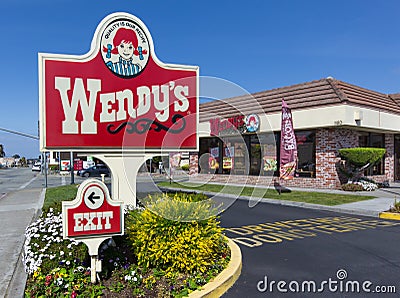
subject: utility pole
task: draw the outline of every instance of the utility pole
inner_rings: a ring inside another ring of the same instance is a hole
[[[71,150],[70,155],[70,163],[71,179],[71,184],[74,184],[74,162],[73,153]]]

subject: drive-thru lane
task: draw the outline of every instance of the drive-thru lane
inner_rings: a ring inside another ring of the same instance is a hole
[[[400,222],[379,220],[375,218],[267,204],[262,202],[252,208],[248,208],[248,202],[239,199],[221,215],[221,223],[226,229],[227,236],[235,240],[241,249],[243,260],[242,274],[233,287],[223,297],[306,297],[310,296],[321,297],[352,297],[358,291],[360,296],[377,297],[396,297],[400,291],[400,256],[399,252],[400,238]],[[378,293],[396,291],[396,294]]]

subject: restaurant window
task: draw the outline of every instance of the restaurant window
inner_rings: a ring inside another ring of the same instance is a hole
[[[360,132],[359,135],[359,147],[385,148],[385,134],[366,132]],[[368,176],[377,175],[383,175],[384,173],[384,161],[385,157],[383,157],[381,161],[370,168],[364,171],[364,175]]]
[[[220,165],[221,161],[220,154],[220,149],[223,143],[217,138],[201,138],[200,141],[199,155],[200,157],[199,161],[200,173],[220,173],[222,169]]]
[[[248,168],[247,148],[247,144],[246,142],[248,138],[245,136],[237,136],[233,137],[224,137],[223,140],[224,147],[223,154],[223,174],[229,174],[244,175],[248,172],[247,168]]]
[[[315,178],[315,172],[316,168],[315,166],[316,162],[315,145],[315,131],[295,131],[297,145],[298,155],[298,159],[296,173],[296,177],[310,177]]]

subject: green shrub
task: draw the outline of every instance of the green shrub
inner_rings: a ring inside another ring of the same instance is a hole
[[[190,168],[189,164],[185,164],[181,166],[181,169],[185,171],[189,171],[189,166]]]
[[[373,165],[381,160],[387,150],[383,148],[345,148],[339,150],[339,155],[347,161],[354,165],[358,167],[362,167],[368,164]]]
[[[50,165],[49,168],[50,171],[58,171],[59,169],[59,165]]]
[[[206,196],[183,194],[176,194],[171,198],[164,194],[151,199],[151,204],[142,212],[132,212],[128,221],[126,234],[132,243],[133,251],[138,259],[138,265],[148,268],[157,268],[168,273],[179,272],[183,273],[204,272],[221,258],[221,255],[226,254],[228,248],[219,223],[217,216],[209,216],[213,208],[208,200],[200,200]],[[195,213],[194,217],[206,216],[204,220],[179,221],[191,212]],[[176,216],[175,220],[166,218],[159,214],[167,214],[172,217]]]
[[[362,185],[360,184],[351,183],[347,183],[347,184],[342,185],[342,189],[345,191],[362,191],[364,190]]]
[[[389,211],[392,212],[396,213],[400,213],[400,202],[396,200],[395,200],[394,204],[390,209]]]

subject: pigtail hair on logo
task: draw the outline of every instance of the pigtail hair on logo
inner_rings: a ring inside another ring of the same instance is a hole
[[[140,45],[137,49],[137,50],[134,51],[134,55],[136,56],[140,56],[139,57],[140,60],[144,60],[144,56],[142,56],[147,54],[147,50],[145,48],[144,51]]]

